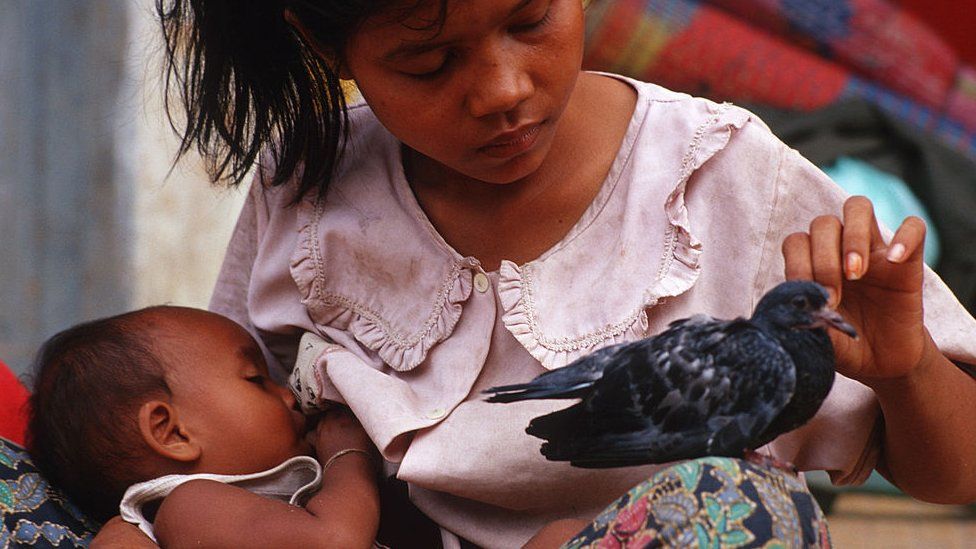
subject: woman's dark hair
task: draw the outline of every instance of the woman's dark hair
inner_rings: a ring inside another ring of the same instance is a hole
[[[163,365],[153,349],[147,336],[145,313],[156,309],[152,308],[82,324],[56,334],[44,343],[35,358],[33,391],[29,403],[28,448],[33,460],[51,483],[60,489],[89,517],[103,522],[118,513],[120,500],[128,485],[144,480],[138,473],[137,464],[148,454],[140,439],[137,415],[138,406],[149,396],[170,394]]]
[[[178,159],[194,147],[204,157],[212,180],[239,184],[264,151],[268,150],[275,165],[269,184],[281,185],[300,172],[297,200],[313,189],[324,192],[341,157],[347,129],[346,104],[336,65],[350,37],[366,18],[404,2],[399,0],[155,0],[165,41],[166,69],[164,96],[171,123],[182,139]],[[335,57],[331,62],[308,44],[284,18],[285,10],[291,10],[318,46]],[[182,123],[174,120],[171,92],[176,92],[182,105]],[[404,15],[426,2],[419,0],[408,2]],[[446,0],[440,0],[440,21],[446,16]]]

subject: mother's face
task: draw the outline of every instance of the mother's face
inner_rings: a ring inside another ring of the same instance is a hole
[[[522,179],[536,170],[549,152],[557,124],[574,88],[581,64],[583,44],[583,12],[581,0],[448,0],[445,18],[440,18],[440,2],[432,1],[410,11],[406,17],[391,17],[389,13],[371,17],[350,39],[343,56],[343,64],[384,126],[407,146],[448,169],[481,181],[502,184]]]

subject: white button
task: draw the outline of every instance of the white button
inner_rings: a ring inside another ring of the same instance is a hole
[[[436,408],[427,413],[427,419],[438,419],[443,418],[446,414],[446,410],[442,408]]]
[[[485,293],[491,285],[488,277],[483,273],[479,272],[475,274],[473,279],[474,285],[476,290],[481,293]]]

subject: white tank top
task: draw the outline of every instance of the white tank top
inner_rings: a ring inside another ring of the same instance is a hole
[[[186,482],[199,479],[215,481],[236,486],[261,496],[282,501],[301,507],[317,492],[321,484],[322,474],[321,466],[314,458],[307,456],[296,456],[271,469],[257,473],[241,475],[223,475],[206,473],[186,475],[168,475],[133,485],[127,489],[120,504],[120,514],[122,519],[135,525],[156,543],[152,524],[144,517],[143,508],[146,504],[166,497],[176,488]]]

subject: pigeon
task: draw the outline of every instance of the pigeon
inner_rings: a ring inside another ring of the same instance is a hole
[[[547,459],[585,468],[604,468],[663,463],[709,456],[749,458],[755,449],[807,422],[818,410],[834,382],[834,350],[826,328],[832,327],[856,339],[856,330],[828,306],[828,293],[819,283],[789,280],[775,287],[760,299],[751,318],[719,320],[701,314],[673,322],[662,334],[641,340],[605,347],[562,368],[547,372],[528,383],[494,387],[486,390],[489,402],[505,403],[538,399],[581,399],[567,408],[532,419],[525,432],[545,440],[540,450]]]

